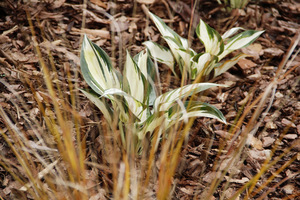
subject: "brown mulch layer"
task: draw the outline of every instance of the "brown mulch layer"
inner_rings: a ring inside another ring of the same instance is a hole
[[[41,114],[33,100],[33,96],[28,83],[38,92],[41,98],[47,98],[47,92],[33,40],[37,41],[50,70],[53,65],[59,73],[57,77],[53,75],[57,82],[67,89],[68,81],[68,73],[80,75],[71,81],[80,88],[87,87],[80,74],[79,60],[81,37],[84,33],[112,57],[114,65],[120,69],[119,63],[124,62],[125,48],[133,55],[144,49],[143,42],[149,39],[164,44],[155,26],[147,18],[139,2],[122,0],[110,1],[89,0],[85,13],[83,4],[75,0],[35,1],[25,2],[8,0],[0,3],[0,105],[19,128],[25,130],[30,129],[28,125],[19,115],[19,111],[11,100],[21,107],[22,103],[16,96],[21,96],[29,109],[25,112],[28,117],[41,120]],[[214,82],[230,85],[221,91],[211,91],[204,100],[220,109],[224,114],[229,124],[234,124],[239,111],[249,98],[254,98],[263,93],[275,74],[282,61],[288,53],[290,46],[296,43],[295,51],[291,54],[291,58],[299,48],[300,12],[300,2],[295,0],[263,0],[258,3],[250,3],[245,9],[228,12],[215,1],[201,0],[192,13],[193,1],[186,0],[178,1],[143,1],[148,9],[166,21],[181,36],[192,39],[192,46],[198,53],[204,49],[194,33],[189,36],[190,18],[194,14],[195,22],[200,18],[221,33],[233,27],[242,27],[246,29],[265,30],[264,34],[251,45],[241,51],[252,56],[241,61],[234,67],[219,77]],[[260,197],[267,191],[271,192],[263,199],[278,199],[287,198],[300,191],[300,177],[299,173],[300,159],[300,117],[300,89],[299,85],[300,69],[300,57],[296,56],[293,60],[290,60],[283,66],[296,69],[280,80],[276,89],[268,99],[256,126],[240,161],[235,168],[228,172],[214,195],[215,199],[228,198],[259,171],[266,157],[279,138],[283,137],[276,150],[272,159],[276,158],[286,149],[292,145],[291,151],[265,173],[261,178],[261,184],[286,162],[296,156],[297,158],[278,175],[259,193],[253,199]],[[173,195],[173,199],[198,199],[215,177],[213,167],[220,144],[226,141],[227,127],[211,119],[197,119],[192,129],[189,142],[184,150],[183,156],[174,180],[177,184]],[[0,166],[0,196],[6,199],[20,187],[6,170]],[[86,122],[96,122],[93,113],[100,113],[86,99],[83,95],[79,95],[81,102],[78,109]],[[0,137],[0,154],[12,163],[16,163],[16,159],[1,135]],[[36,35],[32,36],[27,16],[31,16]],[[8,131],[0,116],[0,130],[4,133]],[[253,109],[245,118],[243,129],[253,114]],[[111,16],[120,27],[120,32],[115,32],[116,28],[112,22]],[[162,73],[170,74],[168,69],[162,67]],[[48,58],[50,50],[53,64]],[[163,87],[169,87],[169,83],[163,83]],[[84,29],[82,19],[85,18]],[[66,96],[66,102],[71,100]],[[87,142],[92,139],[89,135]],[[224,187],[228,187],[224,193]]]

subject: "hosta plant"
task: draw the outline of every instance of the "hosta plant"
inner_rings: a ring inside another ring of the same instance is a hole
[[[248,4],[250,0],[224,0],[223,3],[231,8],[232,9],[242,9]],[[222,2],[219,0],[217,1],[219,2],[217,3],[222,4]]]
[[[99,47],[93,43],[84,35],[81,53],[81,69],[84,79],[92,90],[81,90],[101,111],[106,120],[111,126],[118,121],[118,130],[121,134],[122,142],[125,142],[126,132],[129,131],[135,135],[138,141],[144,138],[145,133],[153,133],[158,126],[160,131],[166,131],[178,121],[187,119],[191,117],[207,117],[214,118],[226,123],[224,116],[218,109],[209,104],[196,101],[187,101],[181,102],[182,99],[212,87],[221,86],[213,83],[201,83],[186,85],[158,96],[153,83],[153,71],[155,71],[154,65],[149,56],[147,50],[139,53],[133,59],[127,51],[123,75],[116,70],[112,65],[109,56]]]
[[[264,31],[246,30],[240,33],[236,33],[244,28],[238,27],[230,29],[221,36],[217,31],[208,25],[201,19],[200,22],[196,29],[196,34],[205,47],[205,52],[197,53],[189,47],[188,40],[180,36],[170,28],[158,17],[150,12],[149,13],[151,18],[162,35],[169,47],[169,48],[164,47],[154,42],[150,41],[144,42],[152,58],[160,62],[165,64],[175,73],[175,67],[178,66],[182,74],[188,74],[191,80],[198,78],[200,81],[207,80],[211,77],[215,77],[226,71],[238,62],[242,58],[246,57],[247,55],[242,53],[230,59],[220,62],[223,58],[233,51],[247,46],[256,40]]]

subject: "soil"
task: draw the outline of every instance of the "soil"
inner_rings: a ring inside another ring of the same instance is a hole
[[[233,27],[266,31],[253,44],[239,51],[234,52],[229,56],[233,56],[242,51],[250,55],[227,72],[211,81],[228,85],[230,87],[211,91],[204,100],[220,109],[230,125],[235,124],[236,117],[247,101],[255,99],[266,90],[280,68],[283,73],[293,69],[279,80],[277,86],[268,97],[254,126],[250,131],[251,136],[243,150],[243,157],[232,171],[225,174],[225,179],[221,181],[212,199],[227,199],[258,173],[271,150],[277,144],[272,160],[277,158],[289,148],[288,152],[263,174],[258,184],[262,184],[288,161],[293,160],[261,190],[252,199],[297,199],[300,195],[300,177],[299,173],[300,159],[300,103],[299,99],[300,61],[298,54],[300,43],[300,2],[296,0],[271,0],[251,1],[245,9],[234,9],[230,11],[215,1],[206,0],[196,1],[189,0],[175,1],[130,0],[100,1],[92,0],[87,3],[87,10],[83,13],[83,2],[72,0],[55,0],[35,1],[5,0],[0,3],[0,106],[16,124],[14,125],[22,130],[29,130],[28,125],[24,119],[20,118],[20,109],[32,118],[41,121],[41,114],[34,100],[30,86],[37,90],[41,98],[47,98],[46,87],[34,43],[35,40],[40,47],[42,56],[46,61],[50,71],[55,67],[58,73],[52,77],[63,87],[68,87],[68,72],[73,77],[72,81],[79,89],[88,87],[80,74],[80,47],[83,33],[86,33],[91,40],[102,48],[112,57],[113,63],[120,71],[126,49],[133,55],[144,49],[143,42],[149,39],[164,44],[157,29],[147,17],[142,7],[142,3],[152,12],[163,19],[180,35],[191,40],[192,48],[197,52],[203,51],[204,47],[199,41],[192,27],[189,35],[190,20],[193,15],[197,25],[199,17],[221,34]],[[213,166],[218,156],[218,150],[223,143],[233,142],[225,139],[229,133],[229,127],[210,119],[196,119],[191,131],[188,143],[183,150],[182,157],[173,181],[176,184],[172,199],[200,199],[217,175]],[[0,167],[0,198],[11,199],[14,192],[20,188],[11,175],[4,167]],[[90,131],[98,120],[93,113],[100,113],[81,93],[79,111]],[[4,157],[6,161],[18,165],[15,156],[0,134],[0,157]],[[245,117],[241,130],[245,129],[247,124],[255,114],[252,108]],[[4,120],[0,116],[0,133],[8,133],[8,129],[4,124]],[[114,17],[121,31],[115,32],[116,28],[108,17],[107,13]],[[99,137],[99,133],[93,131],[93,136],[87,136],[86,141],[88,143]],[[31,31],[28,16],[31,16],[35,34]],[[168,68],[160,68],[162,73],[170,74]],[[221,159],[224,163],[230,154],[225,154]],[[28,111],[21,107],[25,101]],[[169,83],[163,83],[163,87],[171,87]],[[52,64],[49,60],[49,51],[51,52]],[[198,2],[193,13],[194,2]],[[30,138],[32,133],[28,132],[26,137]],[[65,100],[70,101],[68,92]],[[21,97],[24,101],[17,100],[17,96]],[[16,107],[12,102],[16,102],[20,107]],[[235,148],[234,143],[231,148]]]

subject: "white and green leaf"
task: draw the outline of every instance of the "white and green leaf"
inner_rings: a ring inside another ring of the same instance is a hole
[[[159,62],[166,64],[173,72],[174,74],[175,72],[174,70],[175,62],[174,58],[171,52],[168,48],[162,46],[154,42],[150,41],[147,41],[143,43],[147,48],[148,49],[150,54],[152,58]]]
[[[226,61],[218,66],[214,68],[214,77],[215,77],[225,72],[233,66],[241,59],[246,57],[249,55],[243,54],[239,54],[239,55],[231,59]]]
[[[134,97],[136,99],[141,102],[144,102],[145,97],[144,92],[144,84],[143,77],[145,80],[145,78],[141,70],[137,65],[136,63],[130,55],[128,51],[127,50],[126,56],[126,60],[124,70],[124,77],[125,79],[126,77],[129,88],[128,89],[128,93]],[[145,70],[143,66],[143,71],[147,74],[147,68],[145,68]]]
[[[148,132],[153,133],[155,129],[159,127],[161,130],[165,131],[168,126],[170,125],[170,121],[168,120],[167,113],[160,115],[159,116],[156,112],[155,114],[152,114],[147,120],[142,130],[141,129],[141,133],[146,133]],[[140,137],[142,137],[141,135]]]
[[[250,0],[230,0],[230,7],[234,9],[236,8],[241,9],[245,7],[248,3]]]
[[[191,69],[190,67],[191,63],[190,58],[191,60],[191,55],[195,54],[195,53],[192,49],[188,48],[184,48],[183,46],[179,45],[178,44],[174,38],[166,36],[164,38],[170,48],[171,51],[175,58],[175,59],[179,66],[182,73],[183,73],[183,67],[184,69],[184,66],[189,73]]]
[[[202,53],[195,55],[192,59],[193,64],[192,67],[192,79],[195,79],[199,73],[202,73],[203,76],[204,74],[205,76],[204,71],[207,66],[211,61],[212,59],[212,55],[209,53]]]
[[[181,46],[186,49],[188,48],[188,40],[180,36],[165,24],[162,20],[162,19],[150,12],[149,13],[150,17],[155,24],[158,29],[164,38],[165,37],[169,37],[173,38],[176,42],[178,46]]]
[[[146,50],[147,51],[142,51],[137,54],[134,58],[135,62],[136,62],[137,66],[142,73],[146,81],[148,78],[148,73],[147,69],[148,61],[148,51]]]
[[[185,109],[186,110],[182,110],[178,105],[175,105],[169,109],[169,118],[173,121],[179,120],[183,120],[187,118],[196,117],[204,117],[213,118],[218,120],[226,124],[226,120],[222,112],[215,107],[209,104],[201,102],[195,101],[191,102],[187,101],[184,103]]]
[[[208,25],[202,20],[200,20],[200,22],[197,27],[196,29],[196,33],[198,37],[205,47],[205,51],[213,55],[218,55],[222,53],[224,49],[224,43],[222,38],[216,30],[212,28]]]
[[[167,43],[176,61],[179,65],[181,72],[184,73],[183,70],[184,66],[189,72],[190,68],[190,55],[189,51],[191,51],[188,44],[188,40],[180,36],[170,28],[158,17],[150,12],[149,13],[151,18],[160,32]],[[172,69],[170,69],[174,72],[176,71]]]
[[[166,111],[171,107],[173,103],[182,98],[190,96],[193,94],[195,94],[215,86],[225,86],[223,85],[212,83],[195,83],[197,84],[192,84],[181,87],[170,91],[161,95],[155,100],[154,105],[154,110],[155,112]]]
[[[224,40],[232,36],[238,32],[240,30],[244,30],[244,28],[239,27],[236,27],[232,28],[224,33],[222,36],[223,41]]]
[[[86,35],[85,35],[83,40],[80,59],[81,65],[81,70],[84,78],[90,87],[97,93],[101,95],[104,90],[111,88],[119,88],[121,87],[119,79],[114,69],[111,64],[110,58],[108,56],[101,48],[94,44],[88,39]]]
[[[142,122],[146,120],[147,118],[147,107],[139,101],[132,96],[125,92],[119,89],[113,88],[111,89],[105,90],[102,96],[103,96],[112,100],[121,102],[121,105],[123,106],[118,106],[121,108],[125,106],[133,113],[135,117],[139,119],[140,122]],[[115,95],[119,96],[124,97],[119,99],[115,98],[112,98],[112,96],[117,96]],[[129,113],[125,110],[122,112],[128,113],[129,116]]]
[[[238,49],[246,47],[255,41],[264,31],[263,31],[248,30],[238,34],[231,38],[230,39],[225,46],[225,48],[224,52],[220,55],[218,56],[220,60],[233,51]]]
[[[135,56],[134,55],[134,60],[137,64],[138,68],[141,69],[144,86],[145,91],[144,92],[145,96],[144,101],[143,103],[149,105],[153,105],[154,101],[156,98],[156,93],[154,79],[157,77],[155,76],[156,70],[154,64],[150,58],[149,55],[148,50],[144,51],[142,51]]]
[[[112,124],[113,115],[113,111],[106,101],[105,100],[100,98],[101,97],[93,92],[89,92],[85,90],[80,90],[87,98],[97,106],[102,113],[104,117],[110,125],[111,124]]]

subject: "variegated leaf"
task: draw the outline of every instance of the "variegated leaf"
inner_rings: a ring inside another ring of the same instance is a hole
[[[170,122],[167,117],[167,114],[159,115],[155,115],[158,113],[156,113],[154,114],[148,118],[146,122],[141,131],[141,133],[145,133],[144,134],[148,132],[153,133],[155,129],[159,127],[162,131],[165,131],[168,126]],[[143,135],[140,135],[140,139],[142,136]]]
[[[146,120],[147,116],[147,107],[146,107],[139,101],[132,96],[123,91],[119,89],[112,88],[112,89],[105,90],[102,96],[103,96],[110,99],[114,101],[122,101],[111,97],[117,95],[122,97],[126,100],[125,102],[121,102],[122,105],[126,105],[128,108],[135,116],[137,118],[142,122]],[[119,108],[122,108],[122,106],[119,106]]]
[[[156,75],[156,70],[154,64],[150,58],[149,55],[148,50],[138,53],[135,57],[134,55],[134,59],[137,64],[143,75],[145,80],[144,81],[145,96],[144,101],[143,103],[149,105],[153,105],[154,101],[155,100],[157,95],[156,94],[154,79],[156,78],[155,73]]]
[[[186,71],[190,71],[190,54],[189,50],[194,51],[189,48],[188,41],[187,39],[183,38],[180,36],[166,25],[160,18],[150,12],[149,13],[151,18],[154,22],[165,40],[167,43],[174,57],[179,66],[182,73],[187,73],[182,69],[184,68],[188,70]]]
[[[129,84],[128,93],[131,95],[137,100],[141,102],[144,102],[144,82],[143,77],[145,80],[145,78],[140,69],[137,65],[136,63],[130,55],[128,51],[127,51],[126,55],[126,59],[124,71],[124,76],[127,78],[128,86]],[[143,69],[144,71],[147,69]]]
[[[232,36],[238,32],[240,30],[244,30],[244,28],[239,27],[236,27],[232,28],[224,33],[222,36],[223,41],[224,40]]]
[[[200,53],[193,57],[192,62],[193,60],[192,71],[192,79],[195,79],[199,73],[202,73],[202,76],[205,76],[204,71],[207,66],[211,61],[212,57],[210,53]]]
[[[190,74],[191,67],[190,69],[191,62],[190,60],[192,55],[196,53],[191,49],[189,48],[184,48],[176,43],[176,41],[174,38],[170,37],[164,37],[164,38],[171,50],[175,58],[177,63],[179,66],[182,73],[184,73],[183,70],[184,66],[186,68],[186,72],[187,70]]]
[[[239,55],[231,59],[226,61],[220,65],[214,68],[214,77],[215,77],[225,72],[233,66],[241,59],[247,57],[247,55],[245,54],[239,54]]]
[[[219,34],[216,30],[212,28],[208,25],[202,20],[200,20],[200,22],[196,29],[196,33],[198,37],[205,47],[205,51],[213,55],[218,55],[222,53],[224,49],[224,43],[221,36]]]
[[[169,109],[169,117],[170,117],[172,121],[182,120],[186,118],[197,117],[204,117],[213,118],[218,120],[226,124],[226,120],[222,112],[215,107],[209,104],[201,102],[195,101],[191,102],[187,101],[184,103],[185,109],[186,110],[183,110],[176,105]]]
[[[195,83],[197,84],[192,84],[181,87],[170,91],[159,96],[155,101],[154,106],[154,112],[167,111],[174,102],[181,98],[190,96],[193,94],[195,94],[215,86],[225,86],[213,83]]]
[[[175,62],[174,58],[171,52],[168,48],[162,46],[154,42],[150,41],[147,41],[143,43],[147,48],[148,49],[151,56],[151,57],[157,61],[165,64],[175,73],[174,69],[175,63]]]
[[[105,100],[101,99],[100,96],[95,94],[96,93],[86,91],[84,90],[80,90],[87,98],[97,106],[102,113],[104,117],[110,125],[111,123],[112,125],[112,116],[113,112],[111,108]]]
[[[230,0],[230,7],[234,9],[236,8],[241,9],[242,9],[247,5],[250,0]]]
[[[218,56],[220,60],[233,51],[238,49],[246,47],[255,41],[264,31],[262,31],[248,30],[238,34],[231,38],[225,46],[225,48],[224,52],[220,55]]]
[[[142,73],[146,81],[148,78],[147,66],[148,64],[148,51],[146,50],[147,51],[142,51],[137,54],[134,58],[135,62],[136,62],[137,66],[140,70]]]
[[[165,24],[160,18],[153,14],[154,13],[149,12],[150,17],[153,21],[158,29],[164,38],[165,37],[170,37],[174,39],[176,41],[177,45],[183,47],[185,49],[189,48],[188,47],[188,40],[180,36]]]
[[[101,95],[104,90],[111,88],[120,88],[120,83],[116,72],[112,67],[110,59],[106,53],[99,47],[91,42],[85,34],[83,41],[81,52],[81,59],[80,57],[81,64],[81,68],[83,76],[86,81],[91,88],[97,93]]]

